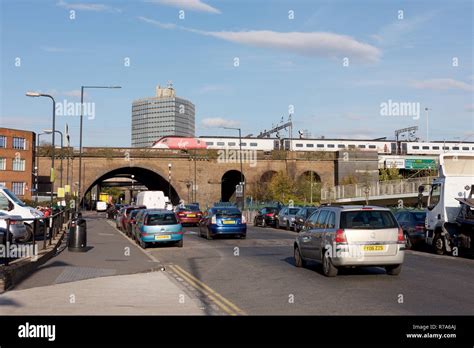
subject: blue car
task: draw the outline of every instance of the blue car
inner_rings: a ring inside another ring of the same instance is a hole
[[[234,207],[213,207],[206,211],[200,223],[200,236],[208,239],[212,239],[218,235],[234,235],[244,239],[246,238],[247,226],[246,221],[240,210]]]
[[[163,209],[158,210],[146,210],[138,216],[134,230],[135,234],[135,239],[140,246],[144,249],[151,244],[162,243],[172,243],[179,247],[183,247],[183,234],[184,232],[182,227],[174,212]]]

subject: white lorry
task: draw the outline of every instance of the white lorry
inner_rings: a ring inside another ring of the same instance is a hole
[[[440,155],[439,161],[439,177],[433,180],[430,189],[426,211],[426,240],[427,244],[432,246],[437,254],[450,254],[457,255],[458,251],[474,251],[474,201],[473,197],[474,193],[474,154],[460,153],[447,153]],[[420,188],[421,193],[424,188]]]
[[[137,194],[136,201],[136,206],[146,206],[147,209],[165,209],[172,210],[171,204],[168,197],[164,195],[163,191],[142,191]]]

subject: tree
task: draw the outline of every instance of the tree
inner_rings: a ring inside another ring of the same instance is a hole
[[[401,179],[402,177],[398,168],[392,167],[390,168],[388,168],[380,169],[379,176],[379,180],[382,181],[394,180]]]
[[[293,180],[281,171],[273,176],[268,186],[268,190],[273,200],[281,202],[286,203],[290,200],[297,200],[297,196],[295,193],[295,184]]]

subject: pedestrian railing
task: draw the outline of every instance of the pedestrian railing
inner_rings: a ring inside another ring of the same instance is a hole
[[[321,200],[324,202],[337,202],[338,200],[359,198],[362,199],[366,197],[379,197],[383,196],[388,197],[390,196],[394,197],[407,194],[417,194],[419,185],[430,184],[435,177],[429,176],[431,177],[426,177],[407,179],[378,182],[374,182],[362,184],[356,184],[340,185],[329,188],[322,188],[321,193]]]
[[[53,241],[61,231],[67,229],[71,220],[73,212],[69,209],[65,209],[47,217],[30,218],[22,219],[13,219],[9,217],[5,217],[6,225],[6,230],[1,232],[0,237],[2,241],[1,246],[0,263],[7,267],[11,260],[31,257],[33,261],[37,255],[39,250],[45,249],[52,244]],[[17,243],[13,235],[11,225],[13,220],[17,223],[24,223],[31,233],[31,240]]]

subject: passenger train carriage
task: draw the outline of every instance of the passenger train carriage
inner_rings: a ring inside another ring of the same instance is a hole
[[[453,141],[416,142],[388,140],[365,140],[343,139],[302,139],[254,138],[242,137],[242,150],[249,150],[265,151],[278,150],[305,151],[331,151],[346,150],[377,151],[378,154],[393,155],[438,155],[443,153],[452,151],[461,152],[474,152],[474,142],[451,142]],[[167,136],[161,138],[154,143],[152,147],[157,148],[180,150],[199,149],[239,149],[239,137],[207,137],[207,136],[192,138]]]

